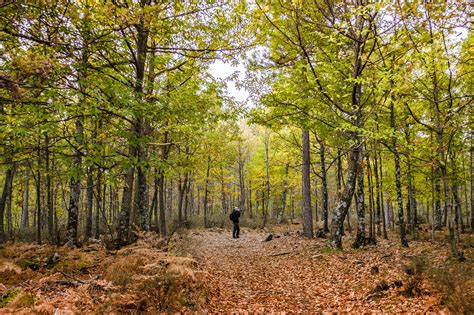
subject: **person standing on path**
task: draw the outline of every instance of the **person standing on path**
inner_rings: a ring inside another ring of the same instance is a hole
[[[233,223],[233,238],[239,238],[240,230],[239,222],[240,214],[240,209],[236,207],[235,207],[233,211],[230,215],[229,217],[230,219]]]

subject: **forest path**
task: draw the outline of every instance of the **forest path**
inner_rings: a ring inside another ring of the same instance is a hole
[[[378,281],[382,278],[388,282],[401,279],[399,255],[388,248],[393,248],[390,243],[368,250],[350,250],[342,252],[328,250],[325,245],[325,240],[318,239],[308,240],[291,231],[277,233],[273,240],[264,242],[269,233],[250,230],[244,228],[239,239],[233,239],[229,229],[215,229],[191,232],[191,242],[193,255],[200,261],[205,273],[204,281],[208,292],[208,304],[203,308],[210,313],[303,313],[307,314],[325,311],[372,311],[376,310],[399,311],[404,309],[424,311],[429,310],[436,310],[437,299],[432,296],[426,295],[410,299],[400,296],[396,288],[385,292],[381,298],[373,299],[368,297]],[[375,264],[381,269],[380,274],[372,274],[371,269]]]

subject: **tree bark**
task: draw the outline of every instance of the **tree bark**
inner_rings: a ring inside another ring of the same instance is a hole
[[[309,132],[303,129],[302,132],[302,208],[303,228],[303,232],[306,237],[313,238],[313,224],[311,206],[311,198],[310,175],[310,143]]]
[[[243,155],[242,151],[241,142],[240,140],[238,143],[238,149],[239,159],[238,164],[239,178],[240,198],[239,200],[240,210],[243,211],[245,210],[245,185],[244,162]]]
[[[353,146],[350,152],[349,157],[348,166],[348,170],[345,187],[337,204],[333,211],[333,214],[331,222],[331,232],[330,245],[335,248],[342,249],[342,235],[343,233],[342,228],[344,220],[346,216],[351,203],[355,188],[356,178],[357,178],[358,162],[360,151],[359,144]]]
[[[401,174],[400,159],[397,146],[397,139],[395,133],[395,114],[393,101],[390,106],[390,124],[393,132],[392,139],[392,150],[394,155],[395,165],[396,192],[397,196],[398,210],[398,215],[400,231],[400,235],[401,245],[408,248],[408,242],[406,237],[406,233],[404,220],[403,207],[403,202],[401,182]]]
[[[42,212],[41,205],[42,207],[41,198],[41,171],[40,171],[42,163],[41,162],[42,157],[41,156],[41,149],[40,145],[41,143],[39,140],[37,151],[37,165],[36,188],[36,215],[37,239],[37,243],[40,244],[42,243],[42,237],[41,233],[42,227]],[[69,220],[68,222],[68,233],[69,231]],[[77,229],[76,232],[77,234]]]
[[[88,239],[92,237],[93,215],[93,185],[94,185],[93,181],[91,165],[86,168],[87,183],[86,194],[86,219],[85,238]]]
[[[356,239],[352,247],[358,248],[362,247],[366,244],[365,227],[365,209],[364,186],[364,175],[363,158],[362,147],[359,153],[359,159],[357,175],[357,182],[356,205],[356,210],[358,222]]]
[[[53,241],[54,233],[54,213],[53,202],[52,179],[52,171],[50,165],[50,160],[49,139],[48,135],[45,135],[45,161],[46,183],[46,192],[47,196],[46,198],[47,212],[48,210],[47,217],[47,222],[49,239]]]
[[[288,161],[285,165],[285,171],[283,181],[283,187],[281,205],[279,213],[277,219],[277,224],[281,224],[285,214],[286,203],[288,188],[288,177],[289,169],[289,165]]]
[[[159,173],[159,212],[160,228],[160,232],[162,237],[166,237],[167,233],[166,222],[166,215],[165,192],[165,171],[163,167],[164,166],[160,166]],[[170,147],[169,143],[168,132],[165,132],[163,136],[163,145],[161,149],[161,162],[163,165],[168,158]]]
[[[26,229],[29,225],[29,199],[30,171],[28,163],[25,168],[23,190],[22,211],[21,227]]]
[[[369,243],[375,245],[376,243],[376,234],[375,221],[374,192],[372,176],[372,169],[369,155],[366,156],[367,168],[367,182],[369,197],[369,240],[368,238]]]
[[[320,146],[320,151],[319,149],[320,157],[321,170],[322,190],[322,212],[323,226],[323,230],[325,234],[329,232],[328,217],[328,206],[329,208],[328,201],[328,193],[327,174],[325,160],[325,147],[324,143],[321,141],[319,142]]]
[[[7,204],[8,198],[11,193],[13,184],[13,175],[12,162],[10,157],[5,157],[5,164],[10,165],[10,166],[5,173],[5,181],[3,187],[2,195],[0,198],[0,243],[4,243],[7,239],[4,226],[5,211]]]
[[[270,185],[269,164],[269,135],[267,130],[265,133],[264,145],[265,147],[265,158],[266,172],[265,193],[266,200],[265,201],[264,214],[263,218],[264,218],[263,226],[266,226],[267,221],[267,217],[270,201],[270,192],[271,190]]]
[[[208,226],[208,199],[209,189],[210,175],[211,161],[211,157],[212,156],[208,155],[207,162],[207,167],[205,184],[204,199],[203,209],[204,217],[204,227],[207,228]]]

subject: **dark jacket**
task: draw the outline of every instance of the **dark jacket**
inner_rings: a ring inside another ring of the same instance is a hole
[[[238,224],[239,222],[240,215],[240,211],[234,210],[229,216],[230,220],[232,220],[234,224]]]

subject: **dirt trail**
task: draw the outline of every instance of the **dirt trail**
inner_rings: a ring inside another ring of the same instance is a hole
[[[268,233],[258,232],[244,229],[240,239],[232,239],[230,231],[220,230],[192,232],[193,254],[201,261],[205,274],[205,284],[208,290],[208,303],[204,309],[211,313],[287,313],[315,313],[325,311],[346,311],[353,312],[382,310],[399,312],[405,310],[418,311],[439,310],[439,296],[428,294],[409,299],[400,295],[400,289],[391,289],[384,292],[382,296],[375,299],[369,297],[378,280],[383,279],[389,282],[400,279],[406,281],[400,273],[401,262],[397,254],[389,250],[392,246],[388,243],[366,251],[358,251],[334,252],[326,249],[324,240],[307,240],[293,233],[276,233],[278,237],[268,242],[264,241]],[[380,273],[373,275],[370,268],[376,264],[380,269]]]

